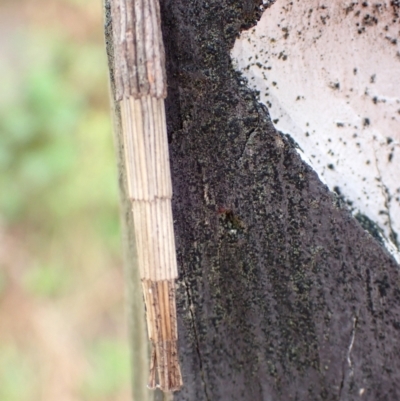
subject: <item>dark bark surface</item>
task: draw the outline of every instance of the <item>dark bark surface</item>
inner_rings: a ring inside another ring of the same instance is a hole
[[[231,65],[230,50],[240,30],[255,23],[259,1],[219,0],[160,0],[167,62],[168,87],[167,110],[171,164],[174,193],[173,206],[179,269],[178,301],[179,348],[184,384],[183,390],[175,394],[174,399],[193,401],[384,400],[400,400],[400,279],[398,266],[383,247],[365,231],[340,202],[320,181],[314,171],[300,159],[291,140],[275,131],[268,114]]]

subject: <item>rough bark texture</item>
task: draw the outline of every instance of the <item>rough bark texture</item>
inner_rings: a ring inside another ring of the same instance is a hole
[[[293,141],[275,131],[268,114],[232,67],[229,52],[240,29],[255,23],[259,1],[219,0],[161,0],[168,83],[167,114],[174,197],[173,206],[180,275],[177,291],[179,346],[184,388],[174,396],[174,400],[206,401],[303,400],[400,400],[400,284],[399,267],[383,248],[367,233],[297,154]]]

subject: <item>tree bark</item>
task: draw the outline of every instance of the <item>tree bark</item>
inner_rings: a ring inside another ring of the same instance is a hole
[[[260,16],[258,0],[160,0],[166,55],[168,91],[166,103],[173,190],[173,209],[179,272],[177,292],[179,351],[184,387],[173,396],[175,400],[217,401],[290,400],[400,400],[400,286],[399,267],[387,251],[360,226],[335,194],[331,193],[310,167],[301,160],[292,141],[275,130],[265,107],[258,103],[256,94],[248,89],[240,74],[233,69],[229,52],[241,29],[251,27]],[[127,227],[127,271],[134,286],[130,315],[135,322],[132,336],[134,367],[146,362],[147,347],[138,274],[135,270],[132,222],[126,192],[119,109],[114,109],[124,221]],[[134,371],[134,400],[145,400],[151,397],[144,388],[147,381],[147,365]],[[110,67],[111,88],[113,84],[112,20],[106,0],[106,41]]]

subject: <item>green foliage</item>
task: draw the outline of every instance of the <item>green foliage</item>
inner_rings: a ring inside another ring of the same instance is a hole
[[[67,72],[65,66],[60,68],[60,60],[50,47],[48,50],[49,54],[36,54],[38,44],[34,43],[29,46],[33,55],[24,53],[26,59],[19,60],[23,66],[30,61],[30,68],[25,70],[21,66],[20,74],[14,76],[16,92],[10,97],[10,101],[2,104],[0,111],[0,146],[1,150],[0,161],[0,183],[1,189],[0,206],[4,216],[9,221],[21,220],[27,218],[32,212],[37,213],[37,204],[32,205],[33,200],[46,209],[46,191],[50,190],[53,184],[65,176],[76,159],[76,153],[69,135],[73,134],[81,114],[82,104],[81,95],[72,92],[63,78]],[[45,48],[53,43],[44,44]]]
[[[29,269],[24,278],[25,286],[34,296],[45,297],[50,297],[50,298],[63,293],[63,289],[66,289],[71,282],[71,273],[65,266],[57,265],[59,266],[40,264]]]
[[[129,382],[129,372],[130,372],[128,355],[129,351],[127,344],[119,342],[103,339],[92,346],[89,352],[90,354],[88,359],[91,363],[92,373],[88,378],[83,385],[83,395],[84,399],[89,399],[106,398],[114,394],[117,390],[125,385]]]
[[[4,290],[6,288],[7,282],[6,278],[4,273],[0,270],[0,297],[1,297]]]
[[[6,90],[8,102],[0,101],[0,202],[1,218],[11,225],[23,222],[48,235],[55,235],[61,226],[79,230],[79,225],[74,228],[72,223],[93,224],[99,237],[117,244],[119,240],[116,173],[107,99],[106,62],[103,46],[91,43],[76,44],[56,33],[52,36],[47,33],[14,38],[15,42],[24,47],[15,66],[4,60],[0,70],[8,72]]]
[[[90,36],[77,40],[62,31],[40,31],[37,26],[33,29],[24,27],[7,35],[8,51],[0,59],[0,85],[2,92],[0,99],[0,235],[3,229],[12,240],[6,269],[0,271],[0,296],[7,296],[14,291],[22,299],[32,299],[28,307],[55,309],[72,302],[75,308],[96,312],[104,306],[84,305],[86,290],[93,291],[92,285],[104,269],[121,265],[117,176],[108,100],[107,63],[103,41]],[[129,379],[128,346],[119,339],[104,340],[105,333],[95,332],[92,344],[85,349],[94,371],[83,385],[85,400],[97,400],[118,391]],[[34,393],[40,380],[41,367],[35,355],[29,355],[10,333],[1,333],[11,342],[0,346],[0,401],[37,400]],[[99,7],[97,0],[63,0],[62,3],[81,9],[84,15],[95,3]],[[73,327],[78,342],[83,342],[83,337],[78,328]],[[64,321],[67,327],[76,323]],[[13,251],[22,257],[13,258]],[[77,301],[75,294],[81,295]]]
[[[3,401],[27,401],[32,399],[32,395],[34,388],[33,378],[34,378],[32,366],[25,356],[14,347],[10,347],[0,346],[0,376],[1,380],[0,391],[0,399]]]

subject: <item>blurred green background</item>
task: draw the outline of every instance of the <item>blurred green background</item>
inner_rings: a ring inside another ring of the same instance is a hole
[[[102,0],[0,0],[0,299],[0,401],[129,400],[129,357],[124,309],[124,292],[120,240],[117,177],[112,135],[108,93],[107,67],[102,28]]]

